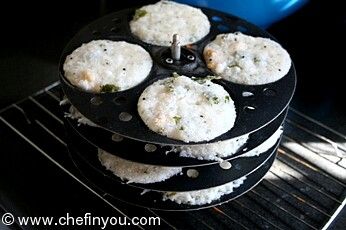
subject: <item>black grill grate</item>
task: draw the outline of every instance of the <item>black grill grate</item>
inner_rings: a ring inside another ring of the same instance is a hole
[[[346,158],[342,158],[346,153],[346,137],[291,108],[288,115],[283,139],[275,163],[263,181],[250,192],[235,200],[223,205],[203,210],[187,212],[176,212],[154,211],[131,206],[109,199],[108,194],[100,194],[79,179],[79,175],[68,156],[65,141],[62,117],[59,106],[59,83],[55,83],[32,96],[0,111],[0,128],[8,132],[14,132],[18,137],[22,138],[80,183],[89,188],[90,191],[100,198],[100,202],[105,202],[112,206],[119,215],[130,216],[151,216],[155,215],[161,217],[161,229],[221,229],[225,228],[246,229],[318,229],[328,226],[338,210],[345,204],[346,190]]]

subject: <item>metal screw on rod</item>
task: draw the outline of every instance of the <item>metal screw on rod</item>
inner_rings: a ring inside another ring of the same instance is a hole
[[[171,46],[171,50],[172,58],[175,60],[179,61],[181,56],[181,48],[179,39],[179,35],[178,34],[174,34],[173,37],[172,45]]]

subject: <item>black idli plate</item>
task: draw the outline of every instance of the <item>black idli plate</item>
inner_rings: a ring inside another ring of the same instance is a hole
[[[245,34],[255,36],[266,37],[275,40],[270,34],[248,22],[231,15],[208,9],[202,9],[211,22],[211,29],[209,34],[198,42],[188,46],[184,51],[192,53],[195,59],[186,65],[175,63],[168,65],[163,62],[167,48],[144,43],[130,32],[129,23],[136,9],[126,9],[103,17],[86,26],[76,34],[65,48],[61,57],[59,69],[63,91],[74,106],[86,117],[98,125],[108,130],[128,138],[144,142],[169,145],[176,145],[197,144],[194,142],[186,143],[182,141],[171,139],[156,133],[147,128],[137,112],[137,101],[145,88],[157,80],[171,76],[173,72],[190,77],[195,76],[200,77],[212,74],[206,66],[202,53],[204,47],[220,33],[224,33],[240,31]],[[66,56],[82,44],[96,39],[105,39],[117,41],[121,40],[140,45],[149,52],[153,60],[153,67],[148,77],[140,84],[130,89],[121,92],[96,94],[83,91],[75,87],[64,77],[63,66]],[[208,142],[214,142],[226,140],[254,132],[274,120],[288,105],[294,93],[296,82],[295,68],[292,62],[291,69],[285,77],[273,83],[254,86],[236,84],[223,80],[214,80],[213,82],[222,85],[231,96],[235,103],[237,115],[234,127],[230,131]],[[123,121],[119,118],[124,114],[132,116],[130,120]]]
[[[127,160],[140,163],[153,165],[173,167],[180,167],[209,165],[218,163],[217,161],[199,160],[194,158],[180,157],[178,152],[166,152],[171,150],[171,146],[164,146],[155,145],[156,150],[152,152],[149,152],[145,150],[146,143],[127,138],[124,138],[115,134],[117,141],[113,141],[112,137],[114,133],[101,128],[80,124],[77,121],[70,118],[65,118],[65,125],[66,129],[72,136],[73,134],[76,143],[92,144],[95,147],[100,148],[114,155]],[[287,108],[282,114],[269,124],[256,132],[250,134],[247,143],[239,149],[239,151],[231,156],[222,158],[224,160],[231,160],[240,157],[256,147],[266,140],[282,125],[287,113]],[[62,106],[64,112],[67,113],[70,105]]]
[[[198,190],[218,186],[229,182],[241,177],[250,174],[259,168],[273,155],[274,151],[280,143],[280,138],[271,148],[258,156],[237,158],[230,161],[232,167],[226,170],[221,168],[219,164],[195,167],[184,167],[181,175],[177,175],[165,181],[150,184],[130,183],[129,186],[133,186],[139,188],[160,191],[180,192]],[[104,176],[104,180],[109,180],[110,182],[125,183],[125,182],[111,172],[105,169],[101,164],[98,158],[97,149],[89,145],[81,144],[79,145],[75,144],[81,142],[75,141],[73,137],[69,135],[68,138],[68,146],[71,156],[72,154],[76,164],[77,165],[85,163],[101,176]],[[187,176],[187,171],[191,169],[197,170],[199,174],[197,178],[191,178]]]
[[[190,205],[180,204],[170,201],[162,201],[162,195],[158,192],[153,191],[145,192],[141,189],[126,185],[127,184],[118,183],[107,179],[103,176],[99,174],[91,167],[83,161],[76,163],[75,155],[71,155],[72,159],[75,163],[81,174],[80,179],[97,191],[106,199],[112,203],[112,200],[121,201],[132,205],[159,210],[172,211],[186,211],[207,208],[225,203],[235,199],[247,192],[257,185],[261,181],[272,165],[275,158],[277,149],[275,149],[274,153],[266,163],[253,173],[247,176],[247,178],[241,186],[235,189],[232,193],[225,195],[209,204],[201,205]]]

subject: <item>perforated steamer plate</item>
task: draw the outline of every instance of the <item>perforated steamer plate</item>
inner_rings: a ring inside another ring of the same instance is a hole
[[[209,204],[201,205],[190,205],[180,204],[170,201],[162,201],[162,194],[158,192],[154,191],[145,192],[141,189],[112,181],[108,180],[103,176],[99,174],[88,164],[84,161],[77,158],[76,155],[70,154],[73,160],[80,172],[83,180],[104,195],[104,198],[108,199],[110,202],[115,199],[123,202],[137,206],[160,210],[171,211],[185,211],[202,209],[222,204],[237,198],[250,190],[258,184],[269,170],[272,165],[275,158],[277,149],[275,149],[274,153],[266,163],[254,172],[247,176],[247,178],[241,186],[235,189],[232,193],[223,196],[219,199],[214,201]]]
[[[75,134],[74,136],[75,142],[81,143],[102,149],[112,154],[127,160],[140,163],[153,165],[175,167],[198,166],[215,164],[219,163],[217,161],[201,160],[193,158],[181,157],[179,156],[179,152],[166,152],[171,150],[171,146],[166,146],[154,145],[122,137],[107,130],[96,127],[80,124],[77,121],[70,118],[65,118],[65,126],[67,130],[71,135]],[[287,109],[282,114],[265,127],[250,134],[248,141],[244,146],[240,148],[238,152],[230,156],[222,158],[224,160],[231,160],[240,157],[253,149],[269,138],[282,124],[287,114]],[[68,114],[69,105],[62,106],[64,112]]]
[[[211,165],[207,165],[195,167],[184,167],[181,174],[172,177],[162,182],[150,183],[151,184],[130,183],[127,185],[143,189],[147,189],[161,191],[171,191],[175,192],[199,190],[218,186],[250,174],[262,166],[273,154],[279,144],[280,140],[276,140],[278,141],[269,149],[258,156],[246,157],[241,157],[228,161],[231,165],[230,168],[222,167],[219,163]],[[118,183],[126,183],[102,166],[98,158],[98,153],[97,149],[89,145],[77,143],[84,143],[80,141],[71,132],[68,136],[69,143],[68,147],[71,155],[73,155],[73,158],[79,162],[83,162],[88,165],[97,173],[102,176],[111,183],[112,181]],[[198,173],[198,177],[192,177],[188,176],[188,171],[193,170]]]
[[[129,23],[136,9],[127,9],[103,17],[86,26],[72,39],[63,52],[60,63],[60,77],[64,92],[73,105],[86,117],[103,128],[128,138],[144,142],[169,145],[177,145],[196,144],[195,142],[187,143],[165,137],[148,129],[138,114],[137,109],[138,98],[145,88],[157,80],[171,76],[173,72],[190,77],[213,75],[206,66],[202,56],[202,52],[205,45],[215,38],[217,34],[240,31],[246,34],[254,36],[267,37],[275,40],[270,34],[243,20],[233,16],[209,9],[202,9],[211,22],[211,31],[205,38],[183,50],[183,61],[188,65],[178,67],[174,65],[170,65],[165,62],[167,47],[156,46],[144,43],[131,34],[129,27]],[[148,77],[140,84],[130,89],[121,92],[97,94],[85,92],[71,85],[64,76],[62,67],[67,55],[82,44],[97,39],[107,39],[117,41],[121,40],[140,45],[150,53],[154,62],[153,67]],[[209,142],[223,141],[256,131],[275,119],[287,106],[293,95],[296,83],[295,69],[293,62],[289,73],[277,82],[256,86],[241,85],[221,80],[216,80],[212,82],[222,85],[231,96],[235,103],[237,115],[234,127],[229,131]],[[185,53],[195,56],[195,60],[187,60]],[[127,116],[127,121],[122,121],[123,114]],[[244,96],[250,92],[253,96]],[[205,142],[197,142],[200,144]]]

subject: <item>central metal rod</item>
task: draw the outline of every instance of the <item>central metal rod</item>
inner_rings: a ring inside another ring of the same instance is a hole
[[[178,34],[174,34],[173,37],[173,39],[171,47],[171,54],[173,59],[179,61],[181,56],[181,48],[179,39],[179,35]]]

